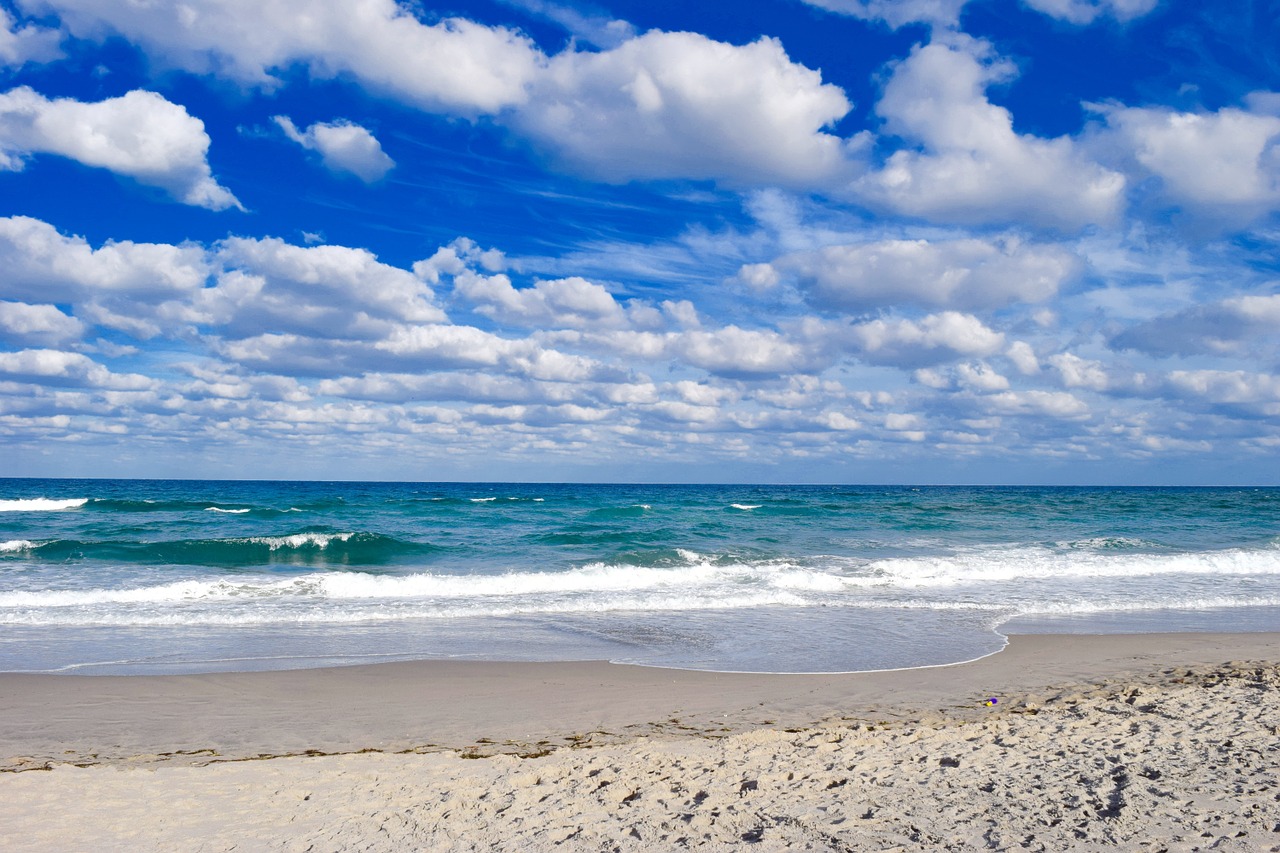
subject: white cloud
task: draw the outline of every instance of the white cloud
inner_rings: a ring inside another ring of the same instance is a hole
[[[747,330],[731,325],[713,331],[693,330],[681,333],[672,340],[671,351],[689,363],[715,374],[732,377],[782,374],[814,369],[819,358],[813,351],[769,330]]]
[[[842,117],[851,106],[838,86],[822,83],[821,74],[791,61],[777,39],[764,38],[741,47],[717,42],[698,34],[653,31],[600,53],[568,51],[555,57],[532,86],[530,98],[507,121],[545,151],[565,170],[612,182],[673,177],[810,186],[838,177],[848,166],[846,143],[822,129]]]
[[[1089,407],[1081,400],[1068,392],[1052,392],[1036,390],[1010,391],[983,397],[982,401],[989,411],[1003,415],[1024,416],[1044,415],[1055,418],[1073,420],[1087,418],[1090,414]]]
[[[755,263],[743,265],[737,273],[738,280],[754,291],[761,292],[771,289],[779,284],[780,278],[776,266],[768,263]]]
[[[604,287],[579,277],[536,282],[532,288],[515,289],[507,275],[482,276],[469,270],[457,275],[454,281],[454,293],[475,304],[477,312],[511,326],[530,328],[621,328],[628,325],[627,316],[622,307]]]
[[[42,345],[57,344],[79,339],[84,334],[84,324],[77,319],[66,314],[53,305],[41,304],[33,305],[20,302],[0,301],[0,336],[22,344],[37,344]]]
[[[0,264],[6,272],[0,276],[0,297],[31,302],[86,302],[91,305],[115,305],[121,311],[137,311],[141,305],[153,305],[172,297],[188,297],[204,284],[210,269],[203,247],[162,243],[107,242],[96,250],[80,237],[65,237],[49,224],[24,216],[0,217]]]
[[[490,27],[460,18],[449,18],[427,26],[405,6],[392,0],[311,0],[305,4],[305,15],[294,0],[187,0],[181,3],[138,3],[113,0],[19,0],[27,8],[55,11],[75,36],[97,39],[116,31],[168,64],[197,73],[216,73],[245,84],[271,86],[279,82],[274,73],[302,64],[316,77],[353,76],[365,86],[429,109],[469,114],[494,112],[525,100],[525,88],[545,59],[527,37],[503,27]]]
[[[62,53],[60,46],[62,34],[58,29],[46,28],[33,24],[20,24],[7,9],[0,7],[0,67],[20,67],[29,62],[47,62],[60,57]]]
[[[414,274],[431,284],[439,284],[442,275],[456,276],[471,268],[478,268],[490,272],[499,272],[506,268],[506,261],[502,252],[495,249],[482,250],[472,239],[459,237],[437,250],[430,258],[416,262],[412,267]]]
[[[854,181],[853,190],[869,202],[908,215],[942,221],[970,223],[1024,221],[1042,225],[1070,228],[1111,221],[1119,214],[1125,183],[1124,177],[1089,160],[1069,137],[1046,139],[1014,132],[1010,111],[989,101],[984,91],[989,84],[1010,79],[1016,71],[1009,63],[994,60],[986,43],[957,36],[949,42],[918,46],[895,68],[876,110],[886,121],[886,131],[920,145],[920,150],[901,149],[892,154],[881,169]]]
[[[156,383],[147,377],[135,374],[115,374],[104,366],[81,354],[49,349],[29,349],[20,351],[0,353],[0,376],[21,381],[61,384],[77,387],[89,387],[119,390],[139,390],[152,387]]]
[[[1026,5],[1052,17],[1079,25],[1090,24],[1100,16],[1108,15],[1121,22],[1126,22],[1149,13],[1157,6],[1159,0],[1022,0]]]
[[[1004,354],[1022,375],[1033,375],[1040,372],[1040,364],[1033,348],[1026,341],[1013,341]]]
[[[211,73],[251,85],[276,86],[276,73],[302,64],[316,77],[350,76],[365,88],[430,111],[467,116],[488,116],[522,134],[562,170],[610,182],[670,178],[714,179],[734,183],[777,183],[811,188],[852,177],[851,155],[865,139],[850,144],[823,130],[848,112],[850,104],[839,87],[822,83],[820,73],[791,61],[778,41],[769,37],[738,47],[694,33],[653,31],[637,37],[606,39],[610,47],[597,53],[572,46],[550,59],[524,34],[453,17],[428,26],[396,0],[314,0],[303,17],[292,0],[189,0],[183,3],[121,3],[114,0],[23,0],[27,8],[56,12],[73,35],[99,39],[118,32],[158,60],[197,73]]]
[[[1008,390],[1010,386],[1009,380],[986,363],[980,362],[974,362],[962,363],[956,367],[957,380],[962,387],[983,393]]]
[[[1172,371],[1167,378],[1168,388],[1179,395],[1194,397],[1216,404],[1262,405],[1264,414],[1280,415],[1280,377],[1243,371],[1197,370],[1193,371]]]
[[[770,270],[787,272],[798,278],[811,303],[823,309],[858,311],[901,304],[912,304],[930,307],[994,308],[1018,301],[1037,302],[1055,295],[1060,287],[1078,273],[1082,265],[1074,254],[1056,246],[1026,244],[1013,238],[998,242],[976,239],[946,241],[896,240],[829,246],[821,249],[789,255],[774,261]],[[756,267],[750,274],[756,279],[766,278]]]
[[[803,0],[810,5],[865,20],[880,20],[895,28],[914,23],[925,23],[944,26],[957,26],[960,13],[967,0]]]
[[[1132,157],[1139,171],[1160,178],[1164,196],[1200,217],[1208,215],[1245,220],[1280,207],[1280,117],[1230,108],[1210,113],[1186,113],[1163,108],[1139,108],[1103,105],[1094,105],[1106,119],[1110,134],[1102,136],[1103,147],[1110,147],[1122,157]]]
[[[1058,372],[1064,386],[1068,388],[1084,388],[1096,391],[1106,390],[1111,384],[1107,371],[1100,362],[1081,358],[1071,353],[1064,352],[1051,356],[1045,361]]]
[[[214,179],[206,158],[210,142],[202,121],[188,114],[185,108],[155,93],[139,90],[92,104],[65,98],[49,100],[25,86],[0,95],[0,169],[22,170],[25,159],[34,154],[50,153],[70,158],[88,166],[103,168],[165,190],[182,203],[218,210],[241,206],[234,196]]]
[[[217,325],[221,334],[248,337],[267,331],[290,332],[333,338],[375,339],[386,335],[395,323],[434,323],[446,319],[428,286],[412,272],[380,263],[370,251],[331,245],[299,247],[274,238],[257,239],[231,238],[219,244],[215,258],[224,268],[215,287],[202,290],[195,301],[204,313],[203,323]]]
[[[915,367],[944,362],[967,356],[987,356],[997,351],[1003,343],[1003,335],[990,329],[974,316],[957,312],[948,311],[926,316],[918,322],[907,319],[878,319],[850,326],[851,343],[862,359],[871,363],[907,367]]]
[[[272,119],[279,125],[288,138],[305,148],[319,153],[324,164],[330,171],[350,173],[368,184],[382,179],[395,165],[394,161],[385,153],[377,139],[364,127],[344,120],[327,123],[316,123],[301,131],[287,116],[276,116]]]
[[[592,359],[542,348],[530,340],[511,340],[473,327],[442,325],[415,325],[397,327],[387,338],[377,343],[373,349],[390,357],[392,363],[408,367],[436,369],[467,368],[502,368],[541,381],[583,381],[597,369]]]
[[[962,363],[950,368],[921,368],[912,372],[912,380],[918,384],[940,391],[950,391],[961,390],[983,394],[1008,390],[1011,386],[1008,379],[984,361]]]
[[[7,273],[0,277],[0,299],[30,302],[73,303],[81,320],[127,332],[140,339],[180,335],[196,326],[234,337],[252,337],[266,331],[295,332],[337,338],[373,339],[386,334],[396,323],[441,322],[445,317],[427,283],[409,271],[383,264],[368,250],[324,245],[299,248],[276,238],[230,238],[210,248],[194,245],[108,243],[95,250],[80,237],[65,237],[45,222],[25,217],[0,218],[0,261]]]

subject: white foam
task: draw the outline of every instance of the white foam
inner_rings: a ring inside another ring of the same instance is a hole
[[[1073,550],[1064,552],[1043,548],[988,549],[937,557],[897,558],[874,561],[866,567],[876,578],[876,583],[897,588],[923,588],[1033,580],[1119,579],[1173,575],[1239,576],[1250,575],[1280,575],[1280,547],[1257,549],[1230,549],[1208,552],[1162,554],[1150,553],[1113,553]]]
[[[13,553],[30,550],[35,547],[35,543],[28,540],[10,540],[0,543],[0,553]]]
[[[705,561],[671,568],[623,566],[595,563],[564,572],[517,572],[495,575],[458,575],[423,573],[396,576],[348,572],[316,572],[284,579],[269,575],[187,580],[158,585],[121,589],[14,591],[0,593],[0,608],[60,607],[126,603],[173,603],[203,600],[306,600],[320,603],[379,599],[392,602],[435,601],[478,601],[498,598],[573,601],[589,608],[616,595],[633,594],[698,598],[707,607],[736,595],[763,595],[769,599],[803,603],[794,592],[835,587],[839,580],[787,564],[757,566],[746,564],[713,565]]]
[[[1110,611],[1280,606],[1280,546],[1190,554],[1095,553],[1037,548],[980,549],[944,557],[865,561],[831,556],[806,560],[737,560],[680,549],[672,565],[640,566],[595,562],[569,569],[482,574],[415,573],[398,575],[345,571],[314,571],[301,574],[203,575],[156,585],[128,579],[91,589],[27,589],[0,592],[0,624],[47,625],[137,625],[321,623],[549,613],[682,610],[689,611],[771,606],[986,613],[1004,618],[1020,614],[1085,614]],[[352,538],[353,533],[300,533],[289,536],[246,538],[275,548],[320,548]],[[17,539],[0,544],[0,551],[16,553],[35,544]]]
[[[32,498],[30,499],[20,499],[0,500],[0,512],[58,511],[78,508],[87,503],[88,498],[60,499]]]
[[[760,508],[763,505],[757,505],[743,504],[733,503],[730,507],[743,511],[748,511]]]
[[[484,498],[474,498],[468,499],[472,502],[482,503],[495,501],[498,498],[494,497],[488,497]]]
[[[353,537],[355,533],[349,532],[333,534],[316,533],[312,532],[272,537],[252,537],[246,540],[253,543],[268,545],[272,551],[284,548],[300,548],[310,545],[323,550],[334,541],[345,542]]]
[[[250,512],[250,510],[245,508],[235,509],[226,509],[214,506],[206,507],[206,511],[210,511],[219,513],[234,514],[241,514]]]

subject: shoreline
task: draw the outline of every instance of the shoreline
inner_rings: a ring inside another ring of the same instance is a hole
[[[1004,649],[965,663],[839,674],[766,674],[706,672],[591,661],[546,663],[438,660],[388,662],[326,668],[176,675],[100,676],[0,673],[0,772],[76,764],[135,764],[171,761],[203,763],[269,756],[323,753],[472,750],[521,754],[569,744],[616,742],[647,735],[732,734],[768,727],[812,727],[833,720],[921,720],[945,717],[974,718],[990,712],[980,701],[994,696],[1009,704],[1037,694],[1180,666],[1215,665],[1237,660],[1280,661],[1280,632],[1081,635],[1011,634]]]
[[[806,850],[823,851],[946,849],[1239,851],[1280,850],[1280,784],[1273,759],[1280,749],[1280,633],[1248,634],[1013,635],[1006,650],[973,662],[939,667],[832,676],[718,674],[588,662],[551,664],[430,661],[307,670],[180,676],[0,676],[0,821],[19,850],[158,850],[492,851]]]

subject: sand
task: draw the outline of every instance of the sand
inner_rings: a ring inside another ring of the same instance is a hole
[[[942,668],[850,675],[792,676],[726,675],[585,663],[535,664],[419,662],[305,671],[130,678],[0,675],[0,815],[5,850],[919,850],[1280,850],[1280,634],[1179,634],[1171,635],[1015,637],[1007,650],[977,662]]]

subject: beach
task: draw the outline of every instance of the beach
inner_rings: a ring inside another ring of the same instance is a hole
[[[1280,633],[1013,637],[1005,651],[955,666],[854,674],[776,675],[713,673],[584,662],[528,663],[425,661],[305,670],[154,676],[0,675],[0,817],[11,850],[493,850],[802,849],[806,850],[991,849],[1280,850],[1280,783],[1274,761],[1280,733]]]

